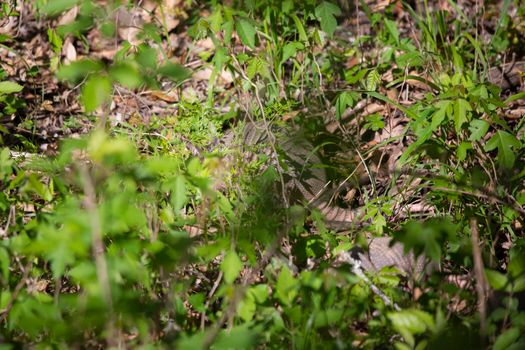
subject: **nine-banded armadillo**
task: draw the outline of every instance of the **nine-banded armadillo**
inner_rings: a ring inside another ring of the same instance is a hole
[[[500,66],[495,66],[490,68],[488,72],[488,81],[500,87],[504,90],[520,86],[523,80],[523,74],[525,71],[525,61],[520,61],[518,62],[514,62],[506,63]]]
[[[325,170],[321,167],[322,163],[314,148],[302,134],[272,127],[268,130],[261,121],[254,123],[247,123],[244,127],[240,143],[245,159],[250,160],[254,157],[254,149],[269,156],[276,165],[277,161],[273,154],[273,150],[267,145],[260,148],[255,146],[270,144],[270,137],[275,137],[283,156],[286,167],[283,171],[283,178],[288,198],[291,202],[306,203],[309,208],[318,210],[323,214],[327,227],[334,230],[343,230],[352,227],[355,219],[359,216],[359,210],[339,207],[331,202],[334,191],[333,186],[329,186]],[[228,133],[225,137],[227,144],[232,142],[233,136]]]
[[[416,259],[412,251],[405,253],[403,244],[397,242],[393,243],[390,237],[376,237],[368,240],[368,246],[366,250],[355,248],[351,251],[352,258],[360,261],[363,269],[369,272],[376,272],[387,266],[392,266],[396,268],[401,272],[412,278],[417,279],[437,269],[437,266],[421,255]]]

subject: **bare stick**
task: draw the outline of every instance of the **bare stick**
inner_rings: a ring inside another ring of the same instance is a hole
[[[471,238],[474,267],[474,272],[476,279],[476,289],[478,301],[478,309],[480,317],[480,334],[482,339],[486,333],[486,311],[487,287],[484,272],[484,268],[481,255],[480,243],[477,219],[473,216],[470,220]]]
[[[107,325],[108,332],[107,339],[108,345],[113,346],[117,345],[118,340],[115,336],[113,308],[109,278],[108,273],[107,262],[105,256],[105,249],[102,237],[102,231],[98,212],[97,210],[95,189],[90,176],[85,166],[80,165],[79,168],[83,181],[83,188],[85,197],[83,201],[89,215],[91,223],[92,249],[95,260],[96,271],[103,298],[109,310],[109,319]]]

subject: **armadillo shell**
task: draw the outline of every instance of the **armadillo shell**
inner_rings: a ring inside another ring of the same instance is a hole
[[[422,254],[416,260],[412,251],[405,253],[403,245],[397,242],[391,245],[391,237],[380,237],[370,239],[368,243],[368,251],[360,250],[356,252],[362,267],[365,271],[372,272],[376,272],[388,266],[394,267],[403,273],[415,278],[417,278],[430,273],[438,267],[431,263]]]

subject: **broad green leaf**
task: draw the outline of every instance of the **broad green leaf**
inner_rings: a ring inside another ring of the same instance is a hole
[[[450,115],[452,111],[452,101],[448,100],[441,100],[443,101],[439,101],[435,106],[439,108],[432,114],[432,118],[431,127],[432,131],[436,131],[438,127],[442,124],[446,117]]]
[[[465,160],[467,155],[467,151],[472,149],[472,145],[471,142],[468,142],[464,141],[462,142],[461,142],[456,151],[456,154],[459,161],[461,161]]]
[[[256,29],[250,21],[246,19],[240,19],[236,21],[236,29],[242,43],[252,49],[256,48],[255,47],[255,39]]]
[[[283,266],[279,275],[277,281],[275,288],[275,295],[281,302],[283,305],[290,306],[298,293],[297,288],[298,283],[289,269],[285,266]]]
[[[60,54],[63,44],[62,36],[58,35],[56,31],[50,28],[47,32],[49,42],[52,44],[54,52],[57,54]]]
[[[201,312],[201,313],[205,311],[205,301],[206,297],[204,293],[200,292],[202,293],[196,293],[189,296],[189,301],[191,305],[196,311]]]
[[[319,21],[321,26],[321,29],[331,37],[332,37],[335,30],[337,26],[337,21],[335,16],[341,15],[341,11],[338,6],[332,3],[324,1],[315,8],[315,15]]]
[[[249,294],[253,296],[255,301],[260,304],[264,303],[268,299],[269,293],[269,287],[265,284],[260,284],[249,288],[248,293]]]
[[[158,69],[158,73],[172,80],[177,83],[179,83],[187,79],[191,76],[192,72],[187,68],[180,64],[168,62]]]
[[[0,247],[0,269],[4,281],[8,281],[9,279],[10,269],[9,271],[10,263],[10,259],[8,251],[2,247]]]
[[[64,80],[75,84],[81,81],[86,78],[89,74],[93,73],[98,72],[104,67],[99,61],[95,61],[86,59],[73,62],[68,65],[60,67],[57,73],[58,80]]]
[[[467,112],[472,110],[472,109],[468,101],[464,100],[466,99],[458,98],[454,103],[454,121],[456,133],[459,134],[461,130],[461,128],[463,124],[468,122],[470,118]]]
[[[396,57],[396,61],[399,66],[399,67],[404,69],[407,67],[415,67],[422,66],[424,62],[422,57],[420,53],[418,52],[408,52],[406,53],[399,55],[401,56]]]
[[[41,8],[42,13],[49,16],[55,16],[73,7],[78,4],[81,0],[51,0],[46,3],[46,5]]]
[[[135,58],[136,62],[140,64],[143,67],[148,69],[152,69],[152,70],[157,68],[157,57],[158,53],[155,48],[144,46],[139,46],[139,50]]]
[[[109,101],[111,96],[112,90],[112,85],[110,81],[107,77],[101,76],[93,76],[87,81],[82,90],[82,94],[81,99],[86,111],[88,113],[93,111],[100,106],[105,103]]]
[[[515,278],[521,275],[525,274],[525,251],[521,249],[516,244],[510,251],[509,255],[510,259],[508,266],[508,273]],[[523,238],[520,239],[523,240]]]
[[[233,31],[234,31],[234,21],[231,19],[227,21],[222,25],[224,41],[224,45],[230,45]]]
[[[488,269],[485,269],[485,275],[486,277],[488,282],[492,288],[496,290],[500,290],[504,288],[508,282],[507,276],[497,271]]]
[[[351,93],[346,91],[344,91],[337,97],[336,102],[336,117],[339,121],[340,120],[342,115],[344,112],[348,107],[353,105],[354,101]]]
[[[508,169],[514,165],[515,159],[515,155],[512,148],[519,149],[521,145],[514,135],[502,130],[498,130],[489,140],[485,146],[485,151],[491,151],[497,148],[498,149],[497,160],[500,166],[500,167]]]
[[[434,331],[435,327],[435,324],[432,316],[426,312],[415,309],[407,309],[400,311],[387,314],[395,329],[402,335],[406,342],[413,346],[415,345],[414,339],[414,335],[420,334],[428,330]]]
[[[341,309],[329,308],[315,314],[315,318],[314,323],[315,327],[318,328],[325,327],[331,325],[335,325],[340,322],[345,310]]]
[[[22,86],[14,82],[7,81],[4,81],[0,82],[0,96],[6,94],[16,93],[21,91],[23,88]]]
[[[220,266],[221,270],[224,274],[224,278],[225,282],[229,284],[233,283],[238,276],[243,267],[243,263],[238,256],[235,251],[231,250],[226,255]]]
[[[291,43],[287,43],[284,47],[283,46],[281,63],[286,62],[289,58],[294,57],[295,57],[297,50],[301,50],[304,47],[302,43],[298,42],[289,42]]]
[[[133,89],[138,87],[144,82],[140,74],[140,73],[136,67],[129,63],[120,63],[115,65],[110,69],[109,73],[112,79],[116,81],[126,88]]]
[[[251,79],[258,75],[262,77],[267,79],[271,79],[271,75],[269,67],[267,62],[258,57],[254,57],[248,61],[248,65],[246,71],[246,75]]]
[[[230,329],[226,330],[226,329],[221,330],[217,338],[213,343],[213,349],[219,350],[242,349],[256,349],[257,334],[256,330],[252,329],[252,325],[249,323],[244,323],[240,325],[235,326]],[[190,349],[205,349],[203,348],[198,348],[194,346]]]
[[[495,350],[504,350],[509,349],[510,346],[520,337],[521,333],[519,328],[515,327],[507,330],[496,338],[496,340],[492,349]]]
[[[377,131],[385,127],[385,123],[382,115],[378,113],[374,113],[365,117],[366,122],[364,126],[365,128],[369,128],[373,131]]]
[[[371,70],[367,76],[365,83],[365,89],[369,91],[376,91],[378,85],[381,80],[381,78],[377,70],[373,69],[374,70]]]
[[[479,119],[476,119],[472,120],[468,128],[470,132],[469,141],[475,142],[481,140],[486,134],[490,126],[490,124],[483,120]]]
[[[175,183],[172,195],[172,203],[174,210],[178,212],[186,203],[187,199],[186,192],[186,187],[185,180],[183,176],[180,175],[175,178]]]
[[[397,28],[396,22],[393,21],[388,19],[385,19],[384,22],[385,26],[394,39],[396,43],[399,43],[399,32]]]
[[[248,322],[252,320],[257,308],[253,295],[249,293],[247,293],[244,298],[239,304],[237,310],[237,314],[246,322]]]
[[[224,17],[223,19],[221,7],[216,7],[209,16],[208,19],[209,22],[209,26],[212,31],[216,33],[220,30],[224,22]]]

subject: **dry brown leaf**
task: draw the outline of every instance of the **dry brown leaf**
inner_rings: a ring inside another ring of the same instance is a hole
[[[157,90],[153,90],[148,92],[147,93],[156,98],[160,100],[165,101],[169,103],[173,103],[178,101],[179,99],[178,95],[175,91],[169,92],[165,92]]]
[[[79,6],[75,6],[66,12],[59,18],[58,23],[59,26],[70,24],[74,22],[78,14],[79,10]]]

